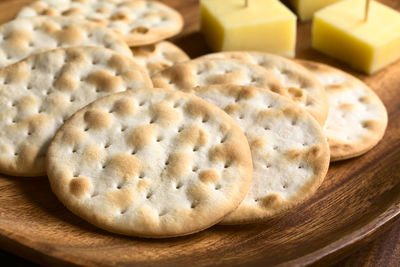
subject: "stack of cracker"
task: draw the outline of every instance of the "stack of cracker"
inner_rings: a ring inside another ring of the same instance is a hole
[[[164,40],[178,34],[183,29],[183,18],[176,10],[158,1],[136,0],[87,0],[83,1],[69,0],[38,0],[20,10],[14,21],[5,25],[0,31],[6,38],[10,38],[7,45],[3,43],[7,52],[5,63],[9,64],[35,53],[61,47],[94,45],[114,49],[111,45],[114,41],[104,44],[85,42],[83,40],[92,38],[95,34],[90,25],[94,25],[118,37],[119,42],[123,42],[125,46],[129,46],[132,50],[129,55],[138,58],[137,63],[143,66],[147,72],[151,74],[170,66],[177,62],[185,61],[189,59],[186,53],[172,43]],[[16,51],[8,51],[10,49]]]
[[[180,14],[156,1],[128,0],[79,1],[65,0],[60,1],[40,0],[21,10],[17,19],[0,26],[0,111],[0,172],[16,176],[38,176],[47,174],[52,190],[67,208],[87,221],[111,232],[127,235],[156,238],[180,236],[197,232],[217,224],[238,224],[262,222],[289,212],[312,196],[324,180],[330,162],[359,156],[374,147],[384,134],[387,122],[386,110],[378,97],[361,81],[337,69],[313,62],[293,61],[278,56],[256,52],[231,52],[211,54],[190,61],[184,52],[169,42],[162,40],[179,32],[183,24]]]

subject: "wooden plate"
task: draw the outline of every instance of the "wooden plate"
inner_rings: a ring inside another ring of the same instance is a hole
[[[200,266],[213,265],[246,265],[251,264],[276,265],[280,264],[285,265],[333,262],[345,253],[360,244],[397,217],[400,213],[400,61],[384,70],[370,77],[358,75],[370,85],[384,101],[389,113],[389,125],[384,138],[375,149],[361,157],[333,164],[324,183],[313,198],[289,214],[262,224],[232,227],[222,226],[215,226],[203,232],[186,237],[161,240],[150,240],[114,235],[92,226],[69,212],[52,194],[46,177],[36,178],[17,178],[0,175],[0,248],[45,265],[63,264],[106,265],[168,266],[195,264]],[[198,4],[196,0],[163,0],[181,11],[185,16],[187,22],[184,34],[174,40],[193,56],[201,55],[207,51],[201,36],[195,32],[198,26]],[[310,24],[300,24],[299,28],[298,57],[315,59],[348,70],[346,67],[310,49]],[[27,0],[7,0],[0,3],[0,17],[3,22],[12,18],[17,11]],[[400,10],[400,1],[388,0],[385,3]]]

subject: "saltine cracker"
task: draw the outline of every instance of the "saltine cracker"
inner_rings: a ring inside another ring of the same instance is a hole
[[[179,33],[183,27],[183,19],[179,12],[160,2],[156,1],[134,0],[87,0],[83,1],[69,0],[39,0],[25,7],[18,13],[17,17],[34,17],[39,15],[56,16],[77,17],[93,21],[99,23],[120,34],[130,46],[140,46],[154,43],[173,36]]]
[[[49,148],[47,166],[50,183],[53,191],[64,205],[77,215],[106,230],[120,234],[155,238],[187,235],[204,229],[218,222],[226,215],[234,210],[244,198],[250,185],[252,176],[252,164],[249,146],[243,133],[235,122],[225,112],[193,95],[171,90],[152,88],[145,88],[106,96],[90,104],[72,116],[57,133]]]
[[[238,224],[260,222],[274,217],[290,210],[311,197],[325,178],[329,164],[329,147],[321,126],[309,113],[299,107],[290,100],[265,89],[247,86],[225,85],[213,85],[215,86],[197,87],[190,91],[197,96],[225,110],[239,125],[244,132],[250,145],[254,169],[253,180],[249,192],[244,200],[237,209],[226,217],[221,224]]]
[[[383,103],[373,90],[360,80],[353,76],[333,67],[319,63],[307,61],[297,61],[311,71],[320,81],[325,86],[329,101],[329,114],[324,129],[330,145],[331,157],[331,161],[337,161],[352,158],[364,154],[375,146],[382,139],[386,129],[388,121],[388,117],[386,109]]]
[[[274,75],[281,83],[287,92],[287,95],[298,105],[307,111],[323,126],[326,120],[328,113],[328,100],[324,88],[314,76],[306,69],[300,65],[284,57],[264,52],[224,52],[209,54],[200,58],[229,58],[241,60],[258,65],[264,68]]]
[[[133,59],[105,48],[87,47],[58,49],[31,56],[24,60],[4,68],[0,70],[0,130],[0,172],[17,176],[37,176],[45,174],[45,159],[48,145],[59,127],[76,111],[97,98],[116,92],[152,86],[151,80],[142,68],[133,61]]]
[[[194,88],[200,86],[205,86],[219,84],[249,85],[268,89],[281,95],[288,96],[286,91],[278,80],[270,73],[262,67],[241,60],[229,59],[196,59],[194,60],[178,63],[173,66],[153,75],[151,78],[155,87],[174,89],[182,91],[189,91]]]
[[[132,57],[132,53],[127,45],[121,37],[105,27],[89,21],[81,19],[61,17],[54,17],[41,16],[37,17],[16,19],[1,25],[0,26],[0,68],[10,65],[23,59],[31,55],[54,49],[61,48],[84,46],[91,46],[108,48],[124,55],[128,57]]]

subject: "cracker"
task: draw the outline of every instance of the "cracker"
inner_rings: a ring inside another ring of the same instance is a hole
[[[284,86],[287,93],[293,101],[306,110],[323,126],[326,120],[328,113],[328,100],[324,88],[310,72],[300,65],[286,58],[280,56],[262,52],[220,52],[206,55],[200,58],[229,58],[243,60],[247,62],[261,66],[273,74],[281,83]]]
[[[219,85],[204,87],[197,87],[192,92],[197,96],[225,110],[239,125],[244,132],[250,145],[252,155],[254,170],[253,180],[249,192],[244,200],[237,209],[223,220],[222,224],[237,224],[258,222],[266,220],[291,209],[308,199],[318,188],[326,175],[329,164],[329,147],[322,129],[316,120],[308,113],[296,105],[290,100],[268,90],[249,86]]]
[[[107,96],[92,103],[72,116],[57,133],[49,148],[47,167],[52,190],[64,204],[74,213],[103,229],[120,234],[148,237],[166,237],[186,235],[206,228],[218,222],[227,214],[233,211],[245,197],[251,182],[252,172],[252,164],[250,150],[246,139],[239,127],[228,115],[218,108],[192,95],[176,91],[152,88],[136,90]]]
[[[151,80],[142,68],[135,63],[133,59],[104,48],[88,47],[84,48],[74,48],[58,49],[38,54],[0,70],[0,172],[18,176],[36,176],[45,174],[45,160],[48,144],[58,129],[69,116],[88,103],[102,96],[115,92],[152,86]]]
[[[230,59],[198,59],[180,63],[179,63],[152,76],[152,80],[155,87],[174,89],[182,91],[189,91],[193,88],[199,86],[204,86],[220,84],[249,85],[268,89],[282,95],[287,96],[286,90],[282,86],[280,82],[270,73],[263,68],[259,66],[238,60]]]
[[[80,19],[75,19],[60,17],[48,17],[44,16],[42,17],[22,18],[0,25],[0,67],[5,67],[21,60],[31,55],[53,49],[60,48],[83,46],[92,46],[108,48],[132,58],[132,53],[127,45],[121,37],[110,30],[102,26],[95,23]]]
[[[173,36],[179,33],[183,27],[183,17],[175,10],[162,3],[156,1],[134,0],[101,0],[103,1],[93,0],[79,1],[73,0],[39,0],[23,8],[16,17],[32,17],[40,15],[79,17],[100,23],[122,35],[126,42],[131,46],[140,46],[154,43]]]
[[[357,78],[338,69],[323,64],[307,61],[297,61],[310,70],[319,80],[325,87],[329,101],[329,114],[324,129],[330,145],[331,157],[331,161],[337,161],[352,158],[364,154],[375,146],[382,139],[386,129],[388,121],[387,111],[383,103],[371,88]]]
[[[167,41],[164,41],[159,43],[146,46],[136,47],[131,48],[132,52],[137,63],[145,68],[150,76],[177,63],[186,61],[190,60],[189,56],[181,49],[172,43]]]

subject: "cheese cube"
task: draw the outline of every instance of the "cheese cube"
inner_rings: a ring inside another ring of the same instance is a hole
[[[331,56],[348,63],[354,68],[368,73],[372,73],[395,61],[400,58],[400,13],[384,5],[371,0],[369,17],[367,21],[364,21],[365,0],[346,0],[327,7],[317,12],[314,17],[312,33],[312,44],[314,48]]]
[[[319,10],[329,5],[343,0],[290,0],[290,2],[296,12],[301,20],[304,21],[312,19],[314,13]]]
[[[240,50],[252,50],[263,51],[293,57],[295,53],[296,33],[296,17],[290,10],[277,0],[249,0],[249,4],[246,8],[244,0],[201,0],[201,30],[210,48],[215,51]]]

